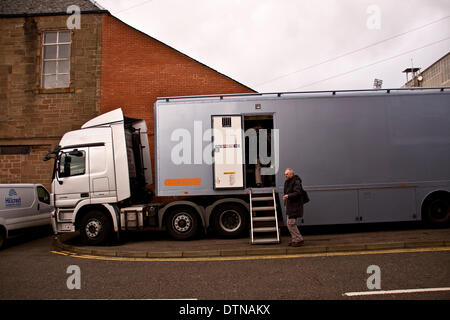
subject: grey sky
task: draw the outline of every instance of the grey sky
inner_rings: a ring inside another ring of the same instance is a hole
[[[374,78],[382,79],[384,88],[401,87],[405,81],[405,75],[400,72],[411,65],[411,58],[415,67],[425,68],[450,51],[450,0],[332,0],[312,1],[288,0],[97,0],[97,2],[126,23],[227,75],[261,92],[372,88]],[[403,33],[403,35],[359,51],[354,51]],[[349,52],[355,52],[340,58],[328,61]]]

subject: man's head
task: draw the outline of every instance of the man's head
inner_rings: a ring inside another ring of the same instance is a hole
[[[287,168],[285,171],[285,176],[286,180],[288,180],[294,177],[294,170],[290,168]]]

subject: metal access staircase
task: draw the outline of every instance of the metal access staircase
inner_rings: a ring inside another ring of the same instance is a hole
[[[271,191],[266,189],[249,189],[250,205],[251,236],[251,244],[260,244],[279,243],[280,241],[277,213],[276,199],[274,187]]]

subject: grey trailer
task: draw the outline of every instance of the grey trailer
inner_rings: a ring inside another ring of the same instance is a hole
[[[217,217],[225,212],[243,212],[247,217],[249,208],[249,191],[275,191],[278,205],[284,223],[286,218],[282,200],[285,168],[293,168],[303,181],[303,185],[311,200],[305,207],[305,216],[297,222],[304,225],[344,224],[426,220],[437,225],[449,224],[450,218],[449,196],[450,186],[450,92],[447,88],[365,90],[292,93],[254,94],[159,98],[154,106],[155,126],[155,180],[156,195],[164,197],[179,196],[187,198],[185,202],[173,202],[160,210],[160,225],[165,212],[173,206],[185,206],[180,211],[197,214],[203,225],[221,229],[222,221]],[[243,216],[237,219],[242,223],[249,221]]]

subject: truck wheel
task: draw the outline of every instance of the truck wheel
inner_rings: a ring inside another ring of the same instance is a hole
[[[192,208],[184,207],[179,207],[171,210],[167,218],[166,222],[166,226],[169,233],[172,238],[179,240],[186,240],[192,238],[197,234],[199,223],[199,219],[197,215]]]
[[[238,204],[231,203],[227,204],[221,205],[214,210],[213,222],[213,227],[217,235],[227,237],[236,237],[240,236],[247,230],[248,212],[244,207]]]
[[[103,212],[95,210],[89,212],[83,217],[81,221],[80,232],[82,242],[88,245],[100,245],[106,243],[110,238],[112,231],[111,221]]]
[[[441,227],[446,226],[450,224],[450,195],[445,193],[439,193],[431,198],[427,201],[424,207],[424,216],[425,220],[433,226],[437,227]]]

